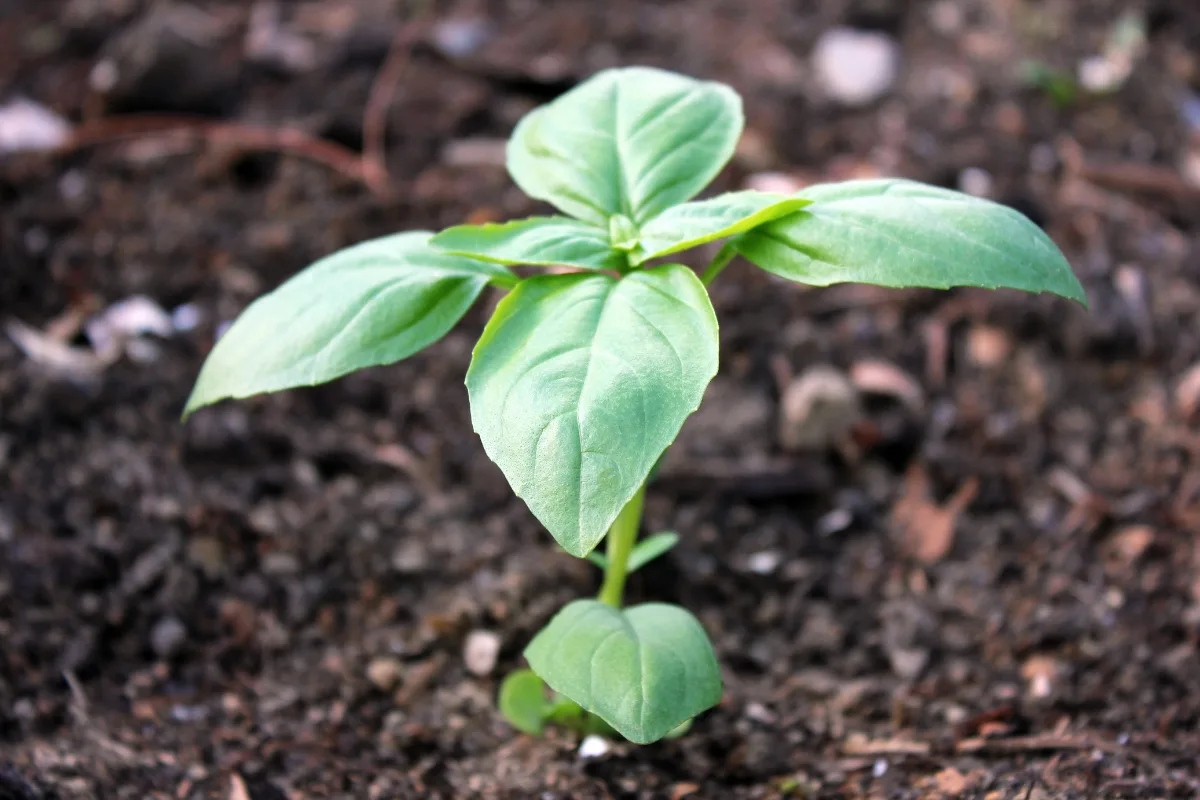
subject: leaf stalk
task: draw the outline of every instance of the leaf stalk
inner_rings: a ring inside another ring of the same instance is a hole
[[[724,244],[701,275],[701,281],[706,288],[714,281],[733,259],[737,253],[732,241]]]
[[[601,602],[618,609],[622,606],[624,588],[628,571],[628,562],[635,545],[642,517],[646,485],[644,483],[620,512],[610,528],[606,538],[607,564],[603,581],[598,597]]]

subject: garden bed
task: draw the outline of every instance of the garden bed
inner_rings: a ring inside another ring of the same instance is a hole
[[[1125,3],[632,2],[439,4],[431,22],[403,25],[392,2],[305,2],[252,20],[249,3],[204,3],[192,8],[102,0],[15,5],[0,21],[0,92],[23,95],[63,114],[89,135],[61,153],[0,157],[0,315],[27,325],[0,339],[0,798],[567,797],[1188,797],[1200,789],[1200,477],[1194,419],[1200,398],[1200,189],[1185,176],[1200,154],[1183,99],[1200,82],[1200,15],[1189,1],[1145,3],[1148,46],[1114,94],[1066,98],[1021,77],[1024,59],[1061,71],[1103,51]],[[647,526],[681,533],[680,546],[630,579],[630,598],[675,601],[695,612],[711,634],[724,670],[726,698],[682,739],[581,759],[575,737],[517,735],[493,709],[497,685],[532,635],[564,601],[597,589],[598,571],[563,554],[510,491],[471,431],[462,377],[492,296],[429,352],[328,385],[204,410],[183,425],[178,416],[218,325],[311,260],[351,242],[397,230],[512,217],[535,211],[504,173],[502,142],[519,116],[601,67],[638,62],[729,82],[746,97],[747,136],[720,188],[891,174],[986,193],[1031,215],[1066,251],[1093,300],[1090,312],[1051,297],[976,291],[804,290],[735,264],[713,287],[721,324],[722,370],[647,497]],[[835,101],[808,58],[820,37],[840,23],[878,32],[900,44],[903,61],[889,97],[856,109]],[[855,380],[866,410],[850,434],[809,453],[783,448],[780,429],[785,388],[823,363]],[[170,327],[108,359],[97,355],[76,322],[140,295],[173,315]],[[241,125],[149,137],[115,123],[116,115],[153,114],[156,128],[191,114]],[[386,180],[358,164],[367,107],[386,111]],[[466,644],[500,643],[494,668],[467,669]],[[394,91],[378,77],[399,30]],[[285,126],[307,133],[300,147],[262,133]]]

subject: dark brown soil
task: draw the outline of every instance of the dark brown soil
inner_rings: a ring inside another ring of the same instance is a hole
[[[206,317],[198,329],[154,341],[85,380],[52,368],[0,336],[0,798],[635,797],[1195,797],[1200,786],[1200,439],[1193,424],[1200,388],[1186,373],[1200,358],[1200,196],[1182,166],[1200,155],[1181,108],[1200,83],[1200,7],[1194,2],[689,0],[685,2],[465,0],[433,7],[435,18],[486,22],[416,32],[389,114],[390,200],[331,167],[286,153],[154,137],[0,160],[0,315],[37,328],[142,293],[169,310],[188,303]],[[531,212],[486,145],[464,167],[462,141],[502,140],[522,113],[602,66],[643,62],[731,82],[747,97],[748,140],[721,184],[733,187],[764,171],[808,181],[886,172],[956,187],[963,170],[1045,226],[1068,254],[1094,300],[1090,313],[1055,299],[1003,293],[789,288],[740,264],[714,287],[722,328],[723,370],[650,495],[647,526],[679,530],[681,546],[632,580],[632,598],[677,601],[698,613],[725,667],[726,699],[683,739],[582,760],[570,735],[518,736],[494,712],[494,693],[530,636],[564,601],[597,589],[595,570],[560,554],[487,460],[470,428],[462,377],[487,308],[422,356],[321,387],[205,410],[183,425],[178,415],[218,323],[316,257],[370,235]],[[361,148],[363,107],[407,4],[342,0],[284,4],[279,26],[313,44],[312,61],[288,67],[249,62],[244,44],[252,4],[228,0],[179,9],[137,0],[0,0],[0,100],[19,92],[78,122],[101,114],[176,113],[301,129],[355,152]],[[920,397],[870,396],[866,421],[829,453],[786,453],[777,442],[781,382],[821,362],[918,382]],[[902,42],[903,68],[891,97],[859,111],[824,100],[807,58],[821,32],[841,22],[884,31]],[[1146,10],[1150,45],[1118,92],[1063,104],[1019,79],[1023,58],[1068,71],[1097,52],[1124,8]],[[463,643],[474,629],[495,633],[503,645],[494,674],[480,678],[464,668]],[[919,490],[923,476],[937,504],[978,481],[949,542]],[[96,63],[115,64],[117,83],[106,97],[87,89]],[[444,52],[466,40],[482,29],[487,39],[468,54]]]

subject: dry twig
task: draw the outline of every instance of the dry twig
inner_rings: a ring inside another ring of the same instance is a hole
[[[414,44],[424,36],[428,24],[427,13],[422,9],[416,17],[403,25],[393,40],[386,58],[370,89],[363,116],[363,151],[361,161],[361,169],[364,181],[376,195],[385,196],[391,192],[391,182],[386,163],[386,131],[387,113],[401,78],[409,62],[410,53]]]
[[[275,129],[230,122],[219,122],[183,116],[161,115],[130,115],[102,118],[84,124],[75,130],[58,152],[69,152],[108,143],[138,138],[178,136],[246,151],[268,151],[288,153],[326,166],[355,181],[366,183],[362,161],[357,154],[339,145],[312,136],[296,129],[286,128]]]

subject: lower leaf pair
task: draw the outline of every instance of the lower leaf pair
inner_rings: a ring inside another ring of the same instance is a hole
[[[664,738],[719,701],[723,692],[720,669],[708,638],[696,617],[676,605],[649,603],[620,610],[596,600],[577,600],[564,607],[524,650],[532,670],[516,671],[505,681],[500,694],[500,710],[517,729],[537,735],[547,722],[562,724],[583,733],[603,733],[606,726],[636,744],[647,744]],[[554,700],[546,699],[545,685],[563,697]]]

